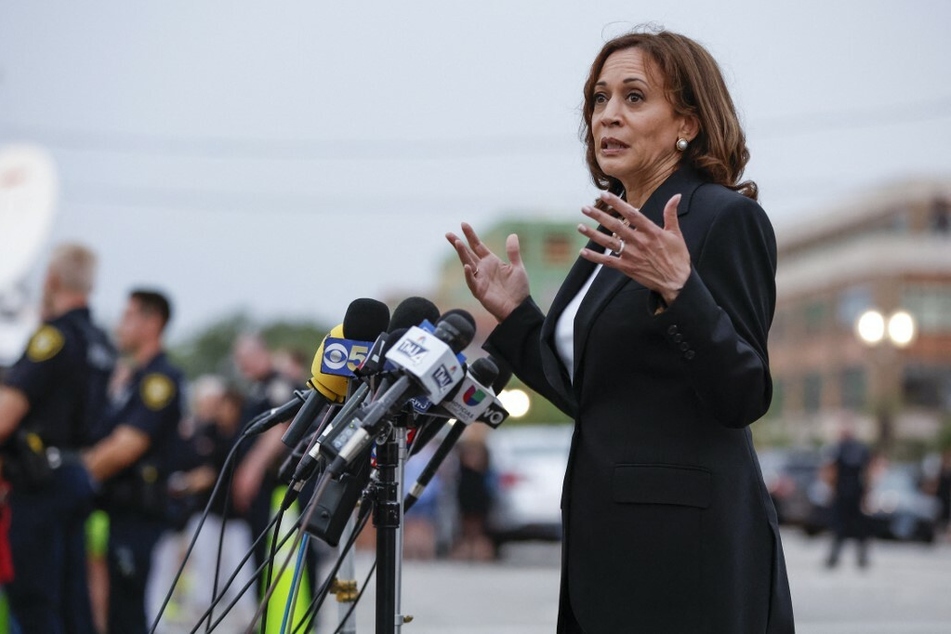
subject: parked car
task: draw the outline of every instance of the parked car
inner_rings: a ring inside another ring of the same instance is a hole
[[[488,434],[486,438],[490,454],[490,463],[496,475],[496,498],[487,522],[490,535],[497,547],[508,541],[521,540],[560,540],[562,533],[560,502],[562,484],[568,457],[572,428],[570,424],[502,427]]]
[[[918,467],[912,464],[898,463],[888,465],[873,474],[871,487],[862,506],[868,518],[871,535],[879,538],[930,543],[934,542],[939,512],[939,503],[934,497],[923,492],[919,486],[920,474]],[[809,519],[803,526],[807,533],[813,535],[829,528],[832,520],[832,506],[834,491],[830,485],[817,479],[810,489],[810,498],[813,505]]]
[[[873,534],[878,537],[901,540],[914,540],[932,544],[935,538],[940,503],[936,498],[921,491],[919,484],[920,476],[919,470],[913,465],[897,464],[888,467],[876,478],[866,499],[866,511],[870,519]]]
[[[817,478],[822,459],[821,453],[815,450],[805,449],[772,449],[758,452],[759,460],[765,483],[775,506],[780,523],[803,526],[808,523],[813,511],[813,504],[809,498],[810,489]]]

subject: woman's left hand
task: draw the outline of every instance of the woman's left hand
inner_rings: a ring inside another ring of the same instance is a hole
[[[615,217],[592,206],[582,207],[583,213],[616,234],[617,238],[582,224],[578,228],[579,232],[615,254],[602,253],[583,248],[580,255],[588,260],[622,272],[651,290],[659,293],[667,305],[672,304],[689,277],[691,269],[690,256],[679,227],[677,209],[682,195],[676,194],[667,203],[664,209],[664,228],[660,227],[618,196],[606,192],[601,195],[601,200],[619,213],[621,217]]]

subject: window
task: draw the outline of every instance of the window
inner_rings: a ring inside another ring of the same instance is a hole
[[[941,409],[945,411],[951,411],[951,366],[939,367],[919,366],[909,366],[904,369],[902,380],[903,400],[906,405]]]
[[[823,331],[827,320],[829,305],[825,300],[812,300],[803,307],[803,311],[804,329],[806,334],[816,334]]]
[[[850,367],[844,369],[841,373],[840,381],[841,389],[841,406],[848,409],[859,410],[865,407],[867,396],[867,376],[863,367]]]
[[[868,285],[861,285],[844,289],[839,296],[837,308],[837,317],[839,325],[849,330],[853,329],[856,322],[863,312],[873,307],[873,295],[872,288]]]
[[[571,241],[564,233],[551,233],[546,236],[544,244],[544,256],[546,263],[553,264],[564,264],[573,261],[575,254]]]
[[[907,285],[902,292],[902,306],[914,316],[919,333],[927,334],[934,334],[951,332],[951,284],[945,283],[921,283]]]
[[[948,235],[951,231],[951,200],[947,199],[936,199],[933,204],[931,213],[930,224],[930,228],[933,233]]]
[[[803,410],[807,413],[817,413],[821,407],[822,387],[822,377],[817,373],[810,373],[805,376],[803,387]]]

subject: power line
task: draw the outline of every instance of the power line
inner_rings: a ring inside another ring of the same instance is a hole
[[[267,192],[253,192],[164,187],[132,186],[67,182],[62,189],[63,201],[67,204],[98,207],[117,207],[125,209],[164,209],[213,211],[254,214],[267,213],[300,214],[312,216],[326,216],[357,209],[364,215],[389,215],[395,212],[404,213],[407,208],[412,208],[414,215],[444,215],[448,209],[477,205],[497,209],[500,205],[498,198],[490,195],[475,195],[471,193],[423,196],[419,194],[403,195],[368,194],[352,195],[339,195],[307,194],[283,191]],[[507,207],[525,207],[513,200]]]
[[[758,122],[753,121],[749,127],[758,138],[781,138],[823,132],[831,130],[859,129],[889,125],[900,125],[924,122],[951,117],[951,97],[942,97],[936,99],[912,103],[884,105],[871,108],[796,114],[765,118]]]
[[[115,131],[73,130],[41,126],[20,125],[0,122],[0,137],[33,139],[49,147],[75,151],[193,158],[277,160],[452,160],[560,154],[577,148],[575,135],[507,135],[430,139],[413,138],[369,139],[348,138],[326,139],[252,138],[221,136],[183,136]],[[910,103],[835,111],[793,114],[753,120],[748,126],[758,138],[783,138],[827,131],[919,123],[951,117],[951,96]]]
[[[449,139],[298,139],[183,136],[148,134],[129,132],[78,130],[0,124],[2,136],[35,139],[49,147],[68,150],[163,156],[188,158],[232,159],[309,160],[451,160],[508,156],[532,156],[563,152],[571,139],[555,136],[486,136]]]

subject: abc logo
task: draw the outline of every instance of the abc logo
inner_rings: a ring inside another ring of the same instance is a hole
[[[324,351],[323,362],[325,366],[331,370],[339,370],[345,367],[349,359],[349,350],[342,343],[333,343],[326,346]]]

